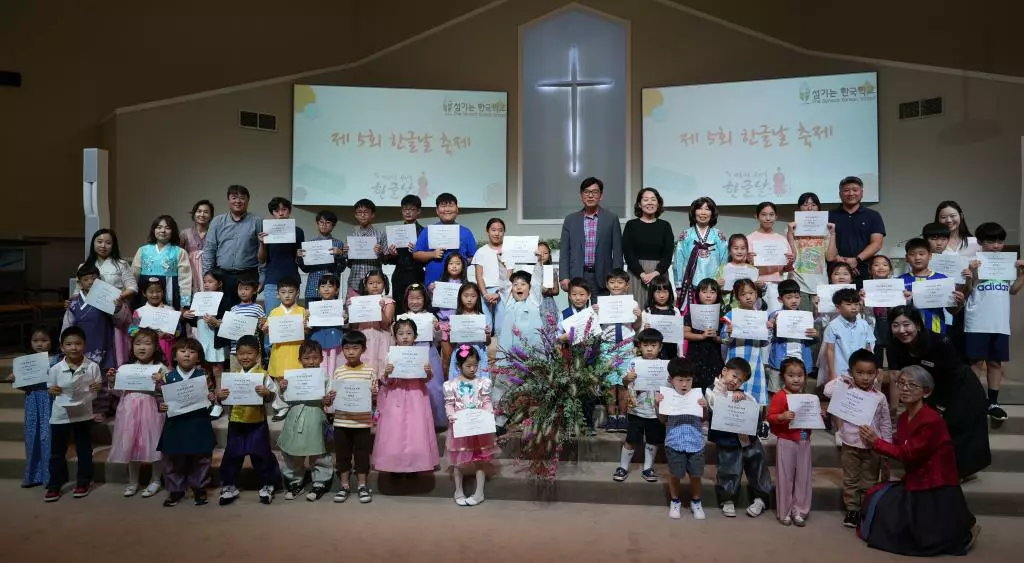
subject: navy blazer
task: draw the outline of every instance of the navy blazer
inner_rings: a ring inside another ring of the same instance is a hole
[[[604,291],[607,276],[612,269],[622,268],[623,264],[621,237],[621,228],[618,217],[612,212],[599,206],[595,260],[594,266],[598,287],[593,289],[597,292]],[[560,243],[559,270],[561,279],[565,280],[583,276],[584,252],[585,240],[583,222],[583,209],[567,215],[563,222]]]

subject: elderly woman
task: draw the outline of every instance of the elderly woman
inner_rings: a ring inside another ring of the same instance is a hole
[[[663,198],[657,190],[647,186],[638,193],[634,207],[635,218],[628,221],[624,227],[622,238],[623,258],[630,276],[630,284],[634,298],[642,310],[647,306],[649,286],[652,280],[660,275],[667,275],[671,266],[674,250],[674,236],[671,224],[659,218],[663,211]]]
[[[859,432],[861,440],[880,454],[900,461],[906,470],[902,481],[883,483],[870,490],[865,500],[866,509],[858,533],[871,547],[897,554],[914,556],[963,555],[972,547],[980,531],[975,518],[969,510],[960,484],[952,440],[940,414],[924,403],[937,386],[928,371],[920,366],[908,366],[902,370],[897,381],[900,401],[907,409],[899,417],[893,443],[881,440],[869,426],[861,426]]]

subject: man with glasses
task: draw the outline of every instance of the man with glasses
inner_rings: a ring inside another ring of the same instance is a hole
[[[258,267],[259,263],[258,257],[260,242],[258,235],[263,231],[262,218],[247,212],[250,195],[246,187],[239,185],[231,185],[227,191],[229,211],[214,218],[210,223],[202,258],[204,274],[217,267],[224,272],[223,297],[231,307],[240,303],[237,292],[237,285],[240,278],[259,279],[259,289],[262,290],[264,278]]]
[[[583,206],[582,210],[569,214],[563,221],[560,243],[559,272],[562,290],[568,292],[569,280],[582,276],[594,290],[591,295],[592,302],[600,295],[607,295],[606,278],[611,270],[621,268],[623,264],[620,226],[619,219],[615,214],[599,205],[603,195],[603,181],[589,176],[580,185],[580,195]]]
[[[401,314],[406,312],[405,292],[408,287],[415,283],[424,284],[424,266],[413,258],[414,243],[407,248],[389,248],[389,261],[393,261],[396,267],[391,280],[392,293],[396,303],[396,313]],[[419,196],[412,194],[407,194],[401,201],[401,213],[404,224],[414,224],[417,238],[425,228],[417,222],[421,212],[422,201]]]
[[[862,279],[869,277],[869,265],[871,258],[881,251],[886,233],[883,220],[879,213],[861,205],[863,194],[863,182],[859,177],[849,176],[840,181],[840,206],[829,211],[829,222],[835,225],[836,248],[837,256],[828,256],[829,261],[846,263],[859,273]]]

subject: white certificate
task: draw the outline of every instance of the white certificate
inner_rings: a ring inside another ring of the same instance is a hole
[[[555,287],[554,277],[554,265],[543,265],[543,280],[542,287],[545,289],[550,289]]]
[[[761,408],[756,402],[746,399],[739,401],[734,401],[730,392],[729,394],[716,396],[711,424],[711,429],[735,434],[751,436],[755,434],[757,430],[759,416]]]
[[[904,295],[905,286],[904,281],[900,278],[895,278],[891,279],[876,279],[863,281],[863,287],[865,294],[865,307],[895,307],[907,304]]]
[[[637,391],[656,391],[665,386],[668,380],[668,372],[667,370],[668,360],[648,360],[640,358],[636,358],[633,362],[633,368],[636,374],[636,378],[633,384],[633,389]]]
[[[307,266],[330,264],[334,263],[335,257],[330,253],[333,246],[333,241],[329,239],[325,240],[307,241],[302,243],[303,257],[303,264]]]
[[[354,260],[378,260],[378,255],[374,248],[379,242],[377,238],[372,236],[347,236],[348,258]]]
[[[332,389],[336,393],[333,407],[336,412],[357,414],[370,413],[372,409],[371,382],[367,380],[347,379],[349,380],[332,380]]]
[[[344,325],[344,301],[337,299],[308,302],[308,309],[309,313],[308,324],[311,327],[336,327]]]
[[[219,311],[219,307],[223,297],[223,292],[199,292],[192,295],[190,309],[192,313],[201,318],[205,315],[216,317]]]
[[[464,409],[457,412],[455,421],[453,425],[453,435],[456,438],[496,433],[496,428],[495,419],[493,413],[482,409]]]
[[[434,307],[441,309],[456,309],[459,290],[462,284],[457,282],[439,282],[435,283],[431,298],[431,302]]]
[[[662,400],[658,408],[658,413],[666,416],[690,415],[702,417],[704,413],[703,409],[698,402],[702,397],[701,389],[691,389],[687,394],[679,394],[674,388],[670,387],[661,386],[659,390],[662,396]]]
[[[727,263],[723,269],[723,278],[724,284],[723,291],[732,292],[735,282],[741,279],[747,279],[756,281],[759,275],[757,268],[750,266],[737,266]]]
[[[820,400],[816,395],[810,394],[787,394],[787,409],[795,413],[795,417],[789,424],[790,428],[797,429],[823,429],[825,428],[820,406]]]
[[[683,317],[676,315],[659,315],[644,313],[645,321],[651,329],[659,330],[663,337],[665,343],[679,343],[683,341]]]
[[[702,332],[709,329],[718,331],[720,324],[720,304],[712,304],[708,305],[702,304],[690,304],[688,310],[690,317],[690,323],[691,329],[695,332]]]
[[[785,255],[790,251],[789,242],[783,237],[774,237],[767,239],[755,238],[751,238],[750,241],[756,254],[754,258],[754,266],[784,266],[789,262]]]
[[[963,270],[968,267],[972,257],[967,257],[956,254],[933,254],[929,264],[930,269],[947,277],[957,280],[958,284],[964,283]]]
[[[415,222],[409,224],[405,224],[386,226],[386,237],[389,246],[393,246],[397,249],[408,248],[410,244],[415,244],[417,240],[417,235]]]
[[[49,354],[44,352],[21,356],[13,360],[13,372],[15,376],[15,381],[13,385],[16,388],[21,388],[42,383],[48,382],[49,360]]]
[[[584,338],[600,334],[600,328],[594,316],[593,308],[588,307],[575,313],[569,317],[562,320],[562,328],[568,334],[572,328],[573,334],[573,344],[578,343],[584,340]],[[586,330],[587,323],[594,319],[591,325],[589,335]]]
[[[407,313],[402,316],[411,320],[416,324],[417,332],[416,342],[429,342],[433,340],[434,330],[434,322],[436,318],[432,313]]]
[[[350,323],[377,322],[382,320],[382,312],[381,302],[382,296],[378,295],[369,295],[365,296],[356,296],[351,298],[349,305],[348,311]]]
[[[731,337],[735,339],[764,340],[769,340],[770,333],[767,327],[768,314],[767,311],[759,311],[739,309],[732,309],[732,326]]]
[[[976,256],[981,263],[978,270],[978,275],[981,280],[996,280],[1013,281],[1017,279],[1016,254],[1011,252],[978,252]]]
[[[174,383],[163,385],[162,390],[163,400],[167,407],[167,417],[173,417],[209,407],[207,380],[205,377],[197,377]]]
[[[845,382],[839,381],[836,385],[844,387],[841,391],[837,388],[828,407],[827,412],[837,417],[856,426],[869,425],[873,420],[882,395],[876,392],[867,392],[855,387],[845,388]]]
[[[161,370],[161,366],[157,365],[125,364],[117,368],[114,390],[154,392],[155,388],[155,383],[153,379],[154,374]]]
[[[794,236],[824,236],[828,234],[828,211],[798,211],[794,213],[796,223]]]
[[[272,344],[295,342],[305,340],[304,319],[303,315],[283,315],[268,318],[269,328],[269,339]]]
[[[88,293],[84,297],[85,303],[102,311],[108,314],[113,315],[115,311],[115,302],[120,296],[122,292],[112,285],[100,279],[96,279]]]
[[[485,315],[477,314],[470,314],[468,315],[453,315],[449,318],[450,326],[449,340],[453,343],[482,343],[486,341],[486,319]]]
[[[238,405],[257,406],[265,404],[263,398],[258,395],[255,390],[257,386],[263,385],[265,374],[261,373],[257,374],[250,374],[238,372],[224,372],[221,378],[221,389],[225,389],[229,391],[229,397],[223,401],[223,405]]]
[[[617,296],[598,296],[598,316],[600,324],[607,324],[620,323],[631,324],[635,322],[636,318],[633,311],[636,306],[636,302],[631,295],[621,295]]]
[[[460,226],[455,223],[450,225],[431,225],[427,226],[428,236],[428,248],[433,249],[456,250],[460,248]]]
[[[533,264],[537,262],[536,254],[538,249],[539,236],[505,236],[503,241],[502,254],[502,260],[507,264]]]
[[[288,381],[287,388],[284,392],[283,399],[288,402],[311,401],[321,401],[326,396],[324,370],[319,368],[290,369],[284,371],[284,379]]]
[[[402,379],[421,379],[426,378],[426,373],[424,367],[429,361],[428,356],[429,348],[420,346],[391,346],[389,350],[388,357],[389,362],[395,367],[389,378]]]
[[[231,312],[226,312],[221,320],[221,324],[217,332],[217,336],[230,340],[236,341],[243,336],[255,334],[258,324],[258,318]]]
[[[812,313],[808,311],[780,310],[777,314],[775,320],[776,336],[779,338],[802,340],[811,340],[814,339],[806,335],[807,330],[814,328],[814,321]]]
[[[267,233],[263,241],[266,244],[296,243],[295,219],[265,219],[262,221],[263,231]]]
[[[850,289],[856,289],[855,284],[830,284],[828,285],[818,285],[816,289],[816,294],[819,300],[817,307],[818,313],[833,313],[838,311],[832,301],[833,294],[841,289],[849,288]]]
[[[139,316],[140,322],[139,326],[153,329],[172,336],[176,333],[181,314],[180,312],[173,309],[161,307],[143,307],[137,310]]]
[[[918,281],[913,282],[911,291],[912,291],[913,304],[920,309],[954,307],[956,304],[953,294],[955,287],[955,280],[950,278]]]

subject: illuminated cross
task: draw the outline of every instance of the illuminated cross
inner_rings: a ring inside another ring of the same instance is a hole
[[[579,165],[579,118],[578,113],[580,88],[595,87],[599,88],[612,86],[615,81],[596,79],[579,79],[578,47],[571,44],[569,54],[569,75],[568,79],[540,81],[536,86],[543,89],[554,89],[563,88],[568,89],[570,109],[570,169],[572,174],[577,174]]]

